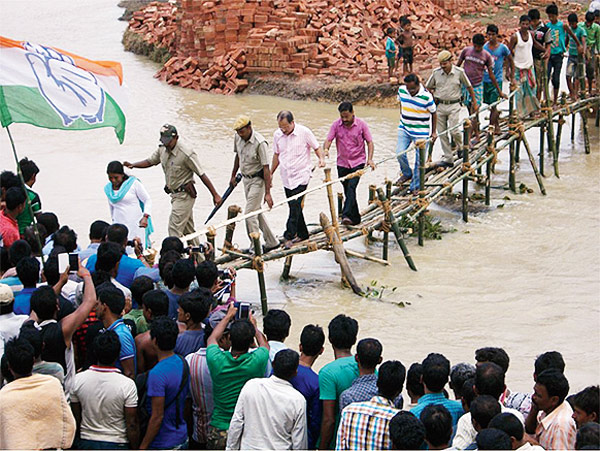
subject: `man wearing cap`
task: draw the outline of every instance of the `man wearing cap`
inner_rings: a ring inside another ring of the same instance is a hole
[[[165,124],[160,131],[160,143],[157,149],[149,158],[134,163],[124,162],[124,166],[131,168],[147,168],[161,163],[165,176],[165,192],[171,195],[172,212],[169,219],[168,232],[170,236],[180,237],[194,232],[193,207],[197,194],[194,184],[194,173],[198,176],[213,196],[213,202],[216,206],[221,202],[221,198],[200,165],[197,154],[179,142],[177,130],[173,125]],[[197,238],[193,242],[197,245]]]
[[[14,294],[10,286],[0,283],[0,356],[4,355],[4,347],[7,342],[14,337],[18,336],[21,326],[29,317],[28,315],[16,315],[13,310],[14,302]]]
[[[471,96],[475,98],[472,86],[463,69],[452,64],[452,55],[448,50],[443,50],[438,54],[439,68],[434,69],[426,84],[427,89],[433,94],[437,107],[437,132],[440,139],[443,152],[442,161],[435,163],[436,167],[444,168],[453,166],[454,158],[450,137],[454,140],[454,144],[460,148],[462,144],[462,131],[458,128],[447,134],[446,130],[455,126],[459,123],[461,104],[462,87],[466,88]],[[475,102],[474,109],[479,108]]]
[[[231,176],[230,185],[237,185],[236,176],[239,169],[243,177],[246,206],[244,213],[247,214],[260,209],[264,200],[271,209],[273,202],[270,192],[271,176],[269,168],[268,145],[264,137],[259,133],[253,130],[250,118],[246,116],[239,116],[232,127],[236,132],[234,139],[234,148],[235,158]],[[248,234],[261,231],[265,241],[265,252],[278,247],[279,243],[269,226],[263,213],[246,219],[246,229]]]

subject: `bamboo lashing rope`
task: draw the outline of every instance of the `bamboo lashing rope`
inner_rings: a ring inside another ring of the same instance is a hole
[[[263,271],[264,273],[264,262],[263,258],[259,256],[255,256],[252,260],[252,268],[258,272],[262,273]]]
[[[307,251],[309,252],[313,252],[318,250],[318,248],[317,243],[316,243],[312,241],[308,241],[306,245],[307,247]]]

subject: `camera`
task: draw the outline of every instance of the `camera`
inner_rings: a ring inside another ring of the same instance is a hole
[[[247,319],[249,318],[250,310],[250,304],[245,302],[235,302],[234,304],[237,309],[236,315],[235,319]]]
[[[133,240],[128,240],[127,242],[127,246],[134,248],[135,248],[135,241]]]
[[[225,283],[230,282],[231,282],[235,279],[231,272],[227,269],[223,270],[219,270],[218,275],[219,279]]]
[[[201,254],[205,253],[206,249],[206,247],[202,244],[198,246],[191,246],[188,248],[190,254],[197,253],[201,253]]]

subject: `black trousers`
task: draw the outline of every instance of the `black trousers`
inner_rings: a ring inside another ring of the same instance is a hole
[[[351,220],[354,225],[360,223],[361,219],[356,197],[356,190],[360,180],[360,177],[355,177],[343,181],[342,183],[344,190],[344,202],[343,209],[341,213],[342,218],[347,218]],[[338,176],[340,178],[355,172],[364,168],[364,163],[353,168],[348,168],[337,166]]]
[[[302,211],[302,203],[304,195],[299,198],[288,202],[289,210],[289,214],[284,235],[285,240],[291,240],[297,237],[303,240],[308,239],[309,235]],[[287,199],[288,198],[303,192],[307,189],[307,185],[300,185],[293,189],[284,188]]]

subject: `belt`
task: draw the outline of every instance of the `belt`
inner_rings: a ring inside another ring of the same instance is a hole
[[[257,177],[263,178],[264,180],[264,168],[254,174],[249,175],[243,174],[242,175],[243,177],[247,179],[251,179]]]
[[[185,191],[185,184],[181,186],[180,187],[173,190],[172,190],[166,186],[165,185],[165,190],[167,193],[168,194],[180,193]]]
[[[450,105],[455,104],[461,102],[461,101],[460,97],[459,99],[451,100],[444,100],[438,99],[438,103],[444,105]]]

